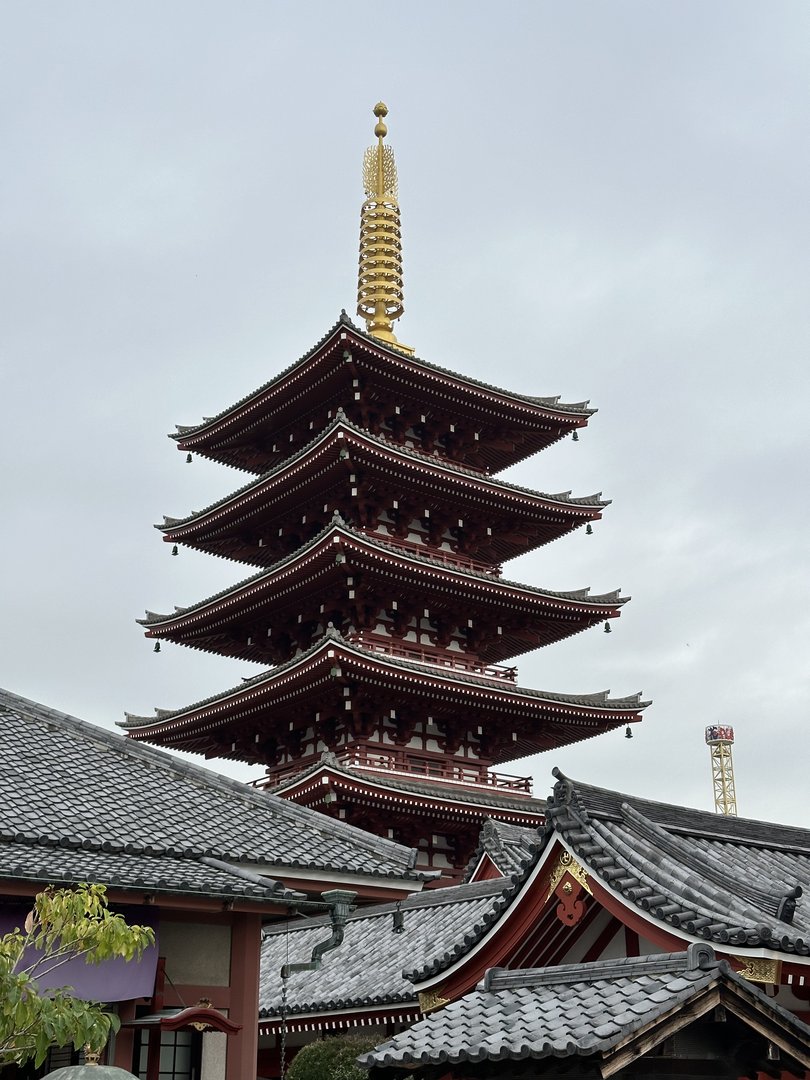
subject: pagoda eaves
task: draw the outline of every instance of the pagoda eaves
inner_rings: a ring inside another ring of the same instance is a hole
[[[340,406],[371,430],[416,431],[427,443],[441,438],[449,457],[456,461],[495,473],[550,445],[584,425],[595,411],[583,403],[561,403],[557,397],[542,398],[519,395],[423,361],[356,328],[344,313],[330,332],[310,351],[274,379],[213,418],[208,418],[198,425],[182,426],[171,436],[182,451],[196,453],[249,472],[260,473],[282,461],[307,441],[311,432],[323,428],[327,412]]]
[[[442,559],[442,553],[410,551],[335,520],[314,539],[268,569],[190,607],[179,608],[170,614],[149,613],[141,622],[148,636],[259,663],[278,663],[310,645],[331,625],[344,634],[370,635],[379,648],[406,649],[405,637],[409,634],[414,655],[419,648],[429,658],[431,645],[454,643],[456,663],[497,663],[565,638],[616,616],[627,599],[617,592],[591,595],[588,589],[565,592],[546,590],[513,582]],[[435,661],[448,663],[448,654],[436,651]]]
[[[436,744],[437,757],[450,746],[477,745],[475,760],[479,766],[496,765],[581,740],[638,720],[647,704],[637,695],[611,699],[607,692],[571,695],[518,687],[506,677],[482,676],[376,652],[343,639],[335,630],[330,632],[305,652],[220,694],[177,711],[160,710],[157,719],[129,715],[121,724],[131,737],[202,754],[270,765],[271,772],[283,767],[301,768],[329,749],[379,738],[379,749],[409,744],[416,738],[427,744],[437,740],[428,730],[437,724],[445,749]]]
[[[406,509],[426,530],[444,518],[469,556],[483,563],[498,563],[550,542],[584,525],[599,520],[608,502],[599,494],[573,498],[570,492],[550,494],[534,491],[466,468],[442,458],[419,452],[357,427],[339,409],[323,430],[284,462],[225,498],[184,518],[167,518],[158,528],[164,535],[164,540],[256,565],[269,565],[318,532],[337,510],[351,524],[378,526],[381,514],[386,518],[382,531],[397,532]]]

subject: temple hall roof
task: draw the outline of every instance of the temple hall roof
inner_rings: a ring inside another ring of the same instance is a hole
[[[491,969],[475,990],[359,1058],[373,1076],[399,1075],[394,1070],[461,1064],[470,1065],[551,1058],[556,1076],[560,1058],[592,1059],[595,1076],[609,1076],[700,1016],[712,1013],[717,1004],[728,1004],[735,1015],[752,1016],[754,1029],[766,1036],[760,1051],[764,1060],[769,1039],[802,1065],[810,1064],[810,1028],[732,971],[726,962],[717,960],[711,948],[701,943],[679,953],[516,971]],[[657,1033],[659,1021],[681,1017]],[[480,1076],[502,1075],[489,1070]]]
[[[512,872],[500,877],[422,893],[403,901],[404,933],[393,934],[394,903],[365,908],[353,915],[353,930],[320,972],[297,976],[289,985],[291,1014],[303,1015],[416,1001],[416,990],[434,986],[466,962],[474,966],[478,948],[493,951],[506,916],[534,925],[554,898],[543,883],[559,840],[572,849],[594,888],[598,882],[612,890],[631,911],[667,927],[669,934],[701,949],[709,946],[739,958],[767,955],[802,961],[801,940],[808,941],[808,916],[794,886],[798,879],[810,886],[810,834],[805,830],[745,819],[730,820],[713,813],[645,800],[568,780],[558,774],[546,827],[537,830],[490,822],[483,827],[479,853],[490,852],[500,866],[511,861]],[[288,939],[279,928],[267,941],[263,955],[263,1015],[269,1024],[278,1015],[280,988],[276,978],[289,942],[291,955],[305,954],[329,930],[327,917],[291,924]],[[687,895],[705,911],[710,921],[691,930],[671,914],[684,911]],[[642,964],[669,962],[672,971],[684,969],[685,951],[668,959],[657,954],[636,961],[633,978],[646,971]],[[614,871],[632,854],[646,869],[636,885]],[[551,969],[569,982],[583,966]],[[762,936],[766,926],[782,926],[782,935]],[[509,964],[511,952],[505,935],[501,962]],[[508,974],[518,980],[534,975],[513,970]],[[772,914],[787,896],[780,921]],[[341,990],[344,972],[351,994]],[[613,976],[631,977],[616,966]],[[634,833],[625,832],[627,820],[633,822]],[[596,979],[601,966],[592,965]]]
[[[375,1006],[418,1002],[418,996],[408,969],[455,953],[460,941],[470,944],[507,907],[516,887],[512,879],[495,880],[442,888],[407,897],[400,904],[382,904],[357,910],[349,919],[342,944],[326,955],[319,971],[296,973],[289,978],[287,1009],[290,1016]],[[280,967],[290,960],[308,960],[313,946],[329,934],[329,919],[320,917],[292,923],[287,927],[277,923],[265,936],[261,956],[260,1001],[260,1023],[279,1019],[281,1007]],[[394,932],[393,916],[399,907],[403,917],[403,932]]]
[[[410,889],[427,875],[414,870],[416,852],[245,785],[7,691],[0,691],[0,877],[42,882],[98,880],[128,888],[143,888],[145,882],[164,891],[274,897],[286,892],[273,878],[303,871],[330,876],[399,879]]]
[[[810,889],[810,830],[728,816],[639,799],[572,781],[555,769],[556,783],[547,810],[548,828],[563,839],[582,866],[625,902],[651,918],[688,936],[707,939],[719,947],[762,948],[805,957],[810,955],[810,906],[804,896]]]
[[[534,862],[538,851],[545,845],[542,830],[489,818],[485,823],[480,834],[479,843],[467,866],[464,877],[465,882],[471,880],[483,859],[487,858],[501,874],[506,877],[521,873]]]

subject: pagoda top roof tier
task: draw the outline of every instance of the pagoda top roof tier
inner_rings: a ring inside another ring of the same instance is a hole
[[[618,590],[603,594],[591,594],[589,587],[570,591],[554,591],[518,583],[398,546],[353,528],[336,515],[331,523],[308,543],[270,567],[191,606],[163,614],[147,611],[146,618],[137,621],[147,629],[147,636],[161,638],[246,659],[267,663],[266,640],[235,636],[222,643],[219,639],[226,627],[241,623],[275,622],[282,610],[292,611],[305,620],[318,620],[318,608],[336,584],[345,594],[346,574],[372,575],[377,592],[388,578],[392,597],[402,600],[412,592],[437,615],[470,605],[503,625],[502,634],[492,636],[488,648],[482,648],[481,656],[493,663],[568,637],[617,614],[630,597],[621,597]],[[543,623],[530,637],[522,637],[524,617]],[[513,638],[510,625],[517,619],[522,631]]]
[[[119,724],[134,738],[214,756],[259,761],[262,755],[252,749],[264,733],[284,739],[291,723],[302,723],[307,704],[331,695],[343,705],[346,687],[353,693],[364,686],[377,703],[395,695],[410,702],[409,708],[428,702],[434,717],[464,715],[470,724],[498,722],[492,761],[495,765],[585,739],[641,718],[639,713],[650,704],[639,693],[612,699],[607,691],[585,694],[564,694],[520,687],[504,679],[490,679],[383,654],[348,641],[332,629],[305,652],[222,693],[178,710],[157,710],[155,718],[127,714]]]
[[[324,413],[341,405],[352,415],[373,414],[380,420],[392,414],[433,427],[444,439],[457,427],[450,455],[494,473],[556,442],[585,424],[595,411],[585,403],[561,403],[558,396],[538,397],[518,394],[432,364],[359,330],[343,312],[337,322],[312,349],[273,379],[217,415],[192,426],[180,426],[171,436],[183,451],[193,452],[250,472],[262,472],[289,453],[291,443],[302,437],[300,432],[322,426]]]
[[[277,522],[286,504],[300,509],[302,484],[322,503],[324,497],[337,483],[347,487],[351,473],[361,466],[376,477],[391,477],[403,491],[410,487],[435,507],[450,504],[459,515],[478,507],[496,521],[502,514],[532,523],[529,535],[511,540],[504,529],[494,529],[490,544],[498,562],[508,559],[567,533],[588,522],[597,520],[610,501],[602,498],[600,493],[573,498],[570,491],[550,494],[539,492],[487,475],[454,462],[395,443],[383,435],[375,435],[351,422],[340,406],[324,428],[294,454],[224,498],[183,518],[167,517],[155,527],[164,533],[166,541],[199,547],[246,562],[265,564],[279,553],[270,533],[266,549],[239,539],[247,532],[260,530],[265,518]]]

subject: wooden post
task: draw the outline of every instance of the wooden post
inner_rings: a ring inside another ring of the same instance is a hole
[[[230,1000],[229,1019],[242,1026],[242,1031],[228,1039],[226,1070],[226,1080],[255,1080],[257,1068],[258,1032],[258,997],[261,936],[261,916],[252,914],[235,914],[232,927],[230,982]]]

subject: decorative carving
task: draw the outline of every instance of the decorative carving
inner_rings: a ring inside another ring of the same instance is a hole
[[[211,1025],[199,1019],[198,1020],[192,1021],[190,1026],[199,1032],[211,1030]],[[204,997],[199,999],[195,1007],[198,1009],[213,1009],[213,1005],[210,999]]]
[[[573,794],[573,787],[570,781],[555,769],[553,773],[557,778],[553,790],[553,794],[551,800],[552,805],[561,807],[569,804]]]
[[[593,895],[588,882],[588,875],[582,867],[567,850],[563,850],[552,872],[549,882],[549,887],[546,899],[548,901],[566,874],[579,883],[582,889]]]
[[[438,1010],[450,1002],[450,1000],[441,996],[439,991],[427,991],[419,993],[419,999],[420,1011],[425,1014]]]
[[[733,957],[743,966],[737,973],[746,980],[759,983],[779,985],[781,976],[781,961],[776,959],[755,957],[738,957]]]
[[[576,925],[581,918],[585,911],[585,902],[578,897],[584,891],[580,882],[574,883],[566,871],[564,880],[555,891],[560,900],[555,913],[560,922],[569,927]]]

